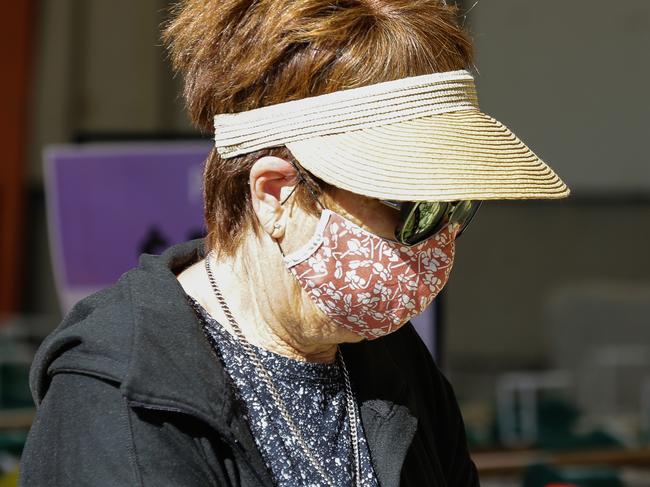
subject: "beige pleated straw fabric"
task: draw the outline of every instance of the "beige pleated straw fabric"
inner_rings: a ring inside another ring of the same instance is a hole
[[[555,199],[569,196],[570,190],[551,168],[541,160],[504,125],[479,110],[474,79],[466,69],[405,78],[291,101],[233,114],[221,114],[214,117],[216,149],[222,157],[228,158],[265,148],[285,145],[305,169],[334,186],[370,197],[395,200],[437,201],[512,199]]]

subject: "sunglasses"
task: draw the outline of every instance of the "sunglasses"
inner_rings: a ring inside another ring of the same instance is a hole
[[[427,201],[406,201],[378,200],[382,203],[399,211],[400,215],[395,231],[395,237],[398,242],[408,245],[413,245],[429,238],[445,228],[448,223],[458,223],[461,227],[455,237],[457,240],[470,222],[482,204],[481,200],[466,200],[449,202]]]

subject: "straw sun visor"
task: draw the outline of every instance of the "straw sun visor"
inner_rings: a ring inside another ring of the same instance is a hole
[[[236,114],[224,114],[215,116],[215,144],[222,157],[229,157],[266,147],[286,145],[303,167],[330,184],[355,193],[381,199],[441,201],[503,199],[555,199],[569,196],[570,190],[559,177],[504,125],[479,110],[473,78],[467,70],[460,70],[401,79],[283,103]]]
[[[491,117],[475,109],[436,115],[340,134],[324,136],[285,144],[303,167],[330,184],[352,192],[380,199],[445,201],[464,200],[521,199],[554,199],[569,196],[570,190],[551,168],[541,160],[505,126]]]

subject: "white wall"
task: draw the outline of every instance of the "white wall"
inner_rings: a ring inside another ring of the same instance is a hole
[[[510,127],[546,161],[550,164],[576,193],[601,193],[650,191],[650,153],[647,146],[650,136],[650,0],[630,0],[619,2],[608,0],[544,1],[522,0],[480,0],[469,13],[467,21],[477,45],[477,56],[479,101],[483,109]],[[475,1],[465,0],[468,9]]]
[[[83,134],[118,134],[193,133],[182,109],[178,79],[173,80],[159,38],[160,24],[165,17],[168,0],[42,0],[39,5],[39,23],[32,91],[32,107],[29,170],[30,181],[38,184],[42,178],[41,151],[44,145],[54,143],[66,143]]]
[[[495,373],[512,368],[542,367],[549,364],[550,350],[546,312],[550,297],[558,289],[592,281],[637,283],[646,290],[650,277],[650,158],[646,145],[650,139],[650,0],[618,2],[599,0],[558,1],[480,0],[467,16],[467,24],[476,44],[479,100],[482,109],[507,125],[549,164],[574,191],[566,201],[486,202],[459,243],[456,264],[447,289],[447,354],[452,375],[467,381],[458,383],[459,394],[486,398]],[[466,0],[464,10],[470,9],[475,0]],[[593,310],[584,309],[586,319]],[[612,323],[612,334],[616,333],[616,323]]]

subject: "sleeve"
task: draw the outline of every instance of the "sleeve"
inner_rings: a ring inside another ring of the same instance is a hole
[[[40,404],[28,435],[21,458],[19,470],[19,487],[46,486],[56,487],[83,485],[100,487],[131,486],[141,485],[133,455],[133,445],[129,427],[127,405],[115,384],[92,376],[75,373],[57,373],[53,377],[47,393]]]

